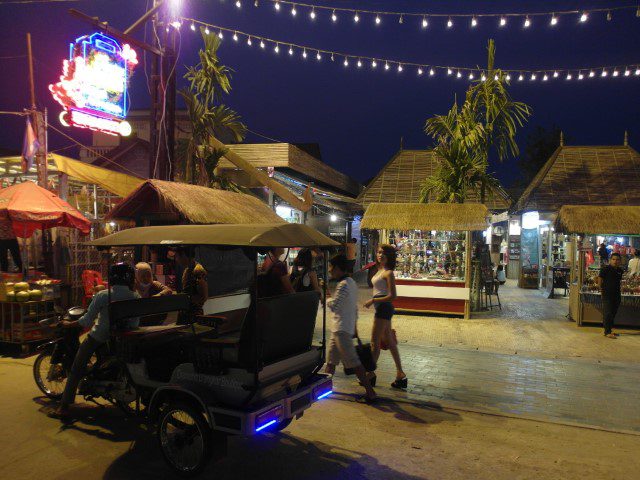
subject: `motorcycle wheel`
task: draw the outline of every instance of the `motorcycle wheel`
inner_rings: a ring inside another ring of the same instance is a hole
[[[157,428],[157,433],[164,459],[171,468],[179,475],[185,477],[193,477],[203,470],[210,459],[212,432],[201,410],[186,403],[177,402],[168,404],[162,411]]]
[[[33,373],[35,381],[39,389],[48,397],[53,399],[57,399],[61,398],[63,392],[66,384],[67,375],[62,364],[58,363],[51,364],[52,352],[50,349],[39,354],[33,365]]]

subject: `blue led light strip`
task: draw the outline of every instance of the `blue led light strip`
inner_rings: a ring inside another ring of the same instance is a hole
[[[332,389],[331,391],[330,389],[329,391],[324,393],[321,395],[317,397],[317,400],[323,399],[323,398],[327,397],[333,393]]]
[[[258,432],[265,429],[270,426],[276,423],[277,421],[278,420],[273,420],[261,426],[254,431]]]

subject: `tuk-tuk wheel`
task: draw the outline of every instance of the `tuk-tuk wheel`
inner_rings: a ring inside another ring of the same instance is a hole
[[[212,431],[204,417],[204,413],[198,408],[188,403],[180,402],[171,402],[161,411],[157,429],[158,438],[164,458],[168,465],[178,474],[185,477],[189,477],[199,474],[211,458],[211,447]]]

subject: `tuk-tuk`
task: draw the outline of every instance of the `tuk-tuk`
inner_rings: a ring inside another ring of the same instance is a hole
[[[127,229],[89,243],[100,249],[147,246],[189,247],[198,262],[208,268],[208,283],[214,284],[213,295],[203,305],[203,314],[191,319],[190,325],[163,324],[115,334],[116,353],[126,365],[131,382],[149,420],[156,426],[161,449],[169,466],[182,475],[196,475],[211,458],[225,455],[227,435],[251,435],[285,428],[295,418],[300,418],[312,404],[332,394],[332,380],[319,372],[325,361],[326,312],[323,298],[314,291],[258,298],[259,256],[273,247],[301,247],[327,249],[339,244],[310,227],[297,224],[279,223],[275,224],[155,226]],[[189,302],[185,295],[178,294],[164,297],[112,302],[109,309],[112,327],[125,319],[148,315],[167,315],[188,309]],[[322,305],[322,341],[315,346],[313,340],[319,305]],[[323,289],[326,295],[326,278]]]

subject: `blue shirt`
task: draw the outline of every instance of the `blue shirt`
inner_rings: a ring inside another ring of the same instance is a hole
[[[108,291],[104,290],[95,294],[88,308],[87,313],[78,320],[79,324],[86,328],[92,327],[89,334],[94,340],[103,343],[109,340],[110,325],[109,316],[109,298]],[[114,285],[111,289],[111,300],[115,301],[135,299],[141,298],[138,294],[127,287],[122,285]],[[127,320],[127,329],[137,329],[139,322],[139,318],[132,318]]]

